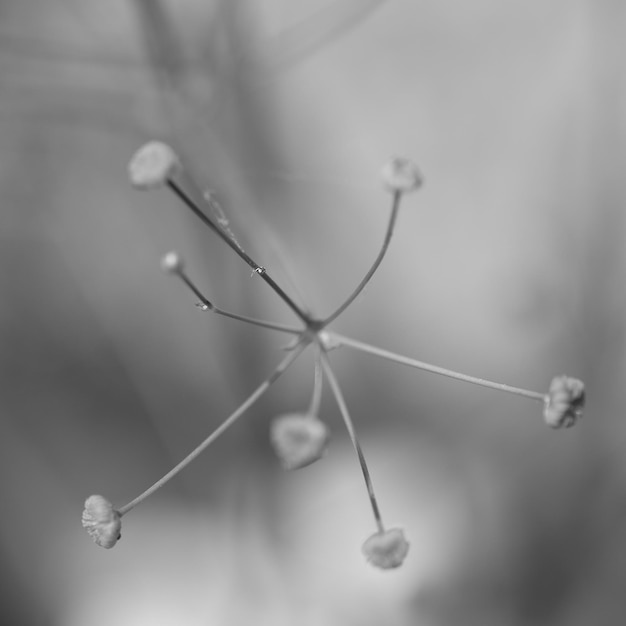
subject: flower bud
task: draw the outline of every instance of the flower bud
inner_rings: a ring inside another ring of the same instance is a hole
[[[270,441],[284,468],[290,470],[302,468],[313,463],[322,457],[326,451],[330,435],[329,431],[326,425],[314,415],[293,413],[280,416],[273,420],[270,429]]]
[[[564,427],[568,428],[574,425],[582,416],[583,409],[585,402],[585,387],[583,382],[578,379],[563,375],[552,378],[548,393],[545,398],[545,404],[543,413],[545,422],[551,427],[556,429]]]
[[[184,263],[182,259],[179,254],[174,251],[171,251],[162,257],[161,262],[161,268],[164,272],[172,274],[176,274],[181,272],[184,268]]]
[[[409,550],[409,544],[406,540],[403,530],[398,528],[394,528],[381,532],[377,532],[369,537],[364,543],[362,547],[362,551],[369,563],[381,569],[391,569],[399,567],[403,562],[407,555]]]
[[[384,166],[381,173],[382,179],[385,186],[389,191],[396,193],[404,193],[416,190],[423,185],[423,178],[421,173],[413,161],[403,157],[396,157]]]
[[[154,141],[146,144],[135,153],[130,162],[128,168],[129,177],[133,186],[142,190],[154,189],[165,185],[168,179],[180,171],[182,167],[177,155],[166,143]]]
[[[82,525],[90,535],[96,544],[107,549],[113,547],[121,537],[121,516],[107,499],[99,495],[91,495],[85,502],[85,507],[82,514]]]

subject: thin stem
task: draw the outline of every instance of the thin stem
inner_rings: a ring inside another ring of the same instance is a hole
[[[265,379],[249,397],[219,426],[198,446],[171,470],[149,488],[133,500],[117,510],[122,516],[155,492],[194,460],[214,441],[230,427],[249,408],[253,405],[286,370],[305,348],[307,344],[300,344],[294,351],[289,353],[279,364],[269,377]]]
[[[324,371],[328,379],[332,391],[334,395],[349,435],[358,457],[359,462],[363,475],[376,524],[380,534],[385,531],[370,475],[357,435],[346,404],[338,382],[331,367],[329,360],[325,352],[321,352],[321,360]]]
[[[377,270],[385,255],[390,243],[394,228],[399,208],[401,196],[401,192],[394,192],[392,206],[385,236],[382,246],[372,266],[356,288],[343,304],[333,313],[323,321],[323,326],[328,325],[343,313],[363,290]]]
[[[322,395],[323,379],[323,373],[321,359],[321,349],[317,343],[315,347],[314,372],[314,387],[310,405],[309,406],[308,414],[317,416],[319,413]]]
[[[234,313],[228,312],[219,308],[206,298],[191,279],[186,274],[182,269],[174,272],[186,285],[200,301],[203,307],[217,314],[261,327],[294,334],[300,334],[302,330],[297,328],[276,323],[266,321]]]
[[[310,318],[282,289],[272,278],[267,272],[265,268],[259,265],[243,250],[239,244],[203,212],[191,195],[187,193],[177,181],[172,179],[168,179],[168,186],[187,207],[206,225],[212,230],[228,245],[252,268],[253,272],[259,275],[297,315],[302,320],[307,324],[310,322]],[[195,194],[200,198],[202,198],[204,203],[213,211],[211,207],[201,194]]]
[[[545,398],[545,394],[484,379],[461,373],[404,356],[340,335],[332,333],[331,338],[339,344],[364,352],[371,354],[405,365],[466,382],[522,396],[543,402]]]

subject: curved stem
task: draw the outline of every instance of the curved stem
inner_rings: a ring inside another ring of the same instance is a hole
[[[457,372],[452,370],[407,357],[340,335],[332,333],[330,338],[338,344],[381,357],[394,362],[466,382],[529,398],[543,402],[545,398],[545,394],[492,381]]]
[[[266,321],[225,311],[216,307],[211,310],[217,314],[226,317],[269,329],[299,335],[303,331],[294,327]]]
[[[209,217],[203,212],[198,203],[201,200],[214,213],[214,209],[208,203],[202,194],[195,190],[193,195],[187,192],[178,180],[168,179],[167,183],[169,187],[182,202],[206,225],[212,230],[252,268],[253,272],[259,275],[297,315],[301,320],[308,324],[310,322],[310,318],[282,289],[267,272],[265,268],[256,263],[231,236],[221,228]],[[189,180],[186,184],[191,184]]]
[[[249,408],[258,400],[261,396],[286,370],[305,348],[307,344],[301,344],[283,359],[272,373],[239,407],[198,446],[171,470],[144,492],[124,506],[117,510],[122,516],[155,492],[194,460],[215,440],[222,434]]]
[[[323,379],[323,375],[321,359],[321,349],[317,343],[315,347],[314,376],[314,386],[310,406],[309,404],[308,414],[317,416],[319,413],[322,395]]]
[[[344,312],[363,290],[377,270],[385,255],[390,243],[398,213],[401,196],[401,192],[394,192],[393,197],[393,201],[389,219],[387,229],[383,243],[378,255],[370,269],[356,288],[343,304],[333,313],[322,322],[323,326],[328,325]]]
[[[225,311],[219,308],[206,298],[192,280],[186,274],[183,270],[179,270],[174,273],[179,277],[200,301],[202,307],[217,314],[244,322],[261,327],[294,334],[300,334],[302,330],[297,328],[254,318]]]
[[[357,435],[346,404],[338,382],[334,374],[327,356],[325,352],[321,352],[321,360],[324,371],[328,379],[329,384],[336,400],[349,435],[359,460],[376,524],[379,532],[384,533],[384,527],[370,475]]]

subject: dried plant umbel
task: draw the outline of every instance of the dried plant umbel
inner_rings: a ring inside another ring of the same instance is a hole
[[[252,406],[308,347],[315,351],[313,392],[309,406],[301,411],[278,416],[271,423],[270,440],[283,467],[288,470],[303,468],[321,459],[328,451],[329,429],[319,416],[322,391],[325,380],[336,402],[360,464],[376,527],[376,531],[362,543],[362,552],[372,565],[381,569],[392,569],[401,566],[408,554],[409,546],[402,528],[385,528],[368,467],[350,413],[328,355],[331,350],[343,347],[380,357],[407,366],[523,397],[543,404],[543,419],[552,428],[570,427],[581,417],[585,399],[584,385],[580,380],[562,375],[553,379],[546,394],[467,375],[405,356],[332,332],[329,327],[354,301],[366,286],[382,262],[391,240],[403,195],[421,188],[422,175],[413,162],[404,158],[394,158],[382,169],[382,181],[392,198],[386,233],[377,256],[361,281],[341,305],[326,318],[315,318],[299,306],[276,282],[267,271],[246,253],[234,236],[215,197],[199,189],[188,175],[176,153],[165,143],[151,141],[138,151],[129,163],[129,177],[134,187],[144,190],[167,188],[242,259],[276,293],[298,318],[300,326],[290,326],[250,317],[220,309],[202,293],[187,273],[182,258],[175,252],[168,253],[161,261],[162,270],[180,279],[198,300],[199,309],[293,336],[286,355],[269,375],[238,408],[186,457],[149,488],[118,510],[102,496],[90,496],[85,503],[83,525],[97,544],[107,548],[112,548],[120,537],[122,517],[161,487],[193,461]]]

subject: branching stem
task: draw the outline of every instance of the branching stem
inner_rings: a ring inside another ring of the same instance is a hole
[[[376,524],[379,532],[384,533],[384,527],[367,464],[359,442],[356,433],[354,426],[338,382],[332,369],[326,353],[322,351],[321,356],[322,365],[332,391],[334,395],[352,443],[357,454],[359,462],[363,475]]]
[[[339,344],[395,362],[419,369],[466,382],[522,396],[543,402],[545,398],[545,394],[539,392],[511,386],[506,384],[476,377],[458,372],[394,353],[363,342],[333,333],[329,333],[330,339],[335,345]]]
[[[300,334],[303,330],[297,328],[254,318],[225,311],[219,308],[206,298],[195,284],[187,275],[183,270],[178,270],[174,273],[180,278],[199,300],[202,306],[214,313],[254,325],[283,332],[294,334]]]
[[[187,456],[153,485],[133,500],[118,510],[119,514],[123,515],[129,511],[155,492],[194,460],[214,441],[230,427],[247,409],[251,407],[288,368],[292,363],[302,352],[308,344],[300,344],[282,360],[269,377],[265,379],[249,397],[219,426],[200,444]]]
[[[310,318],[283,290],[268,273],[266,269],[258,264],[248,255],[234,239],[214,222],[200,207],[191,195],[174,179],[168,179],[167,185],[181,201],[206,225],[214,232],[230,247],[252,268],[253,272],[259,275],[279,296],[294,312],[303,321],[307,324],[310,322]],[[209,209],[213,210],[199,192],[196,196],[203,199]]]
[[[321,349],[317,343],[315,345],[314,374],[314,386],[310,406],[309,404],[308,414],[317,416],[319,413],[322,395],[323,381],[323,374],[321,358]]]
[[[396,221],[402,194],[396,191],[393,195],[393,200],[389,219],[386,234],[381,248],[374,262],[369,270],[362,280],[345,302],[333,313],[323,321],[323,326],[327,326],[345,311],[364,289],[380,265],[386,253],[390,243]]]

